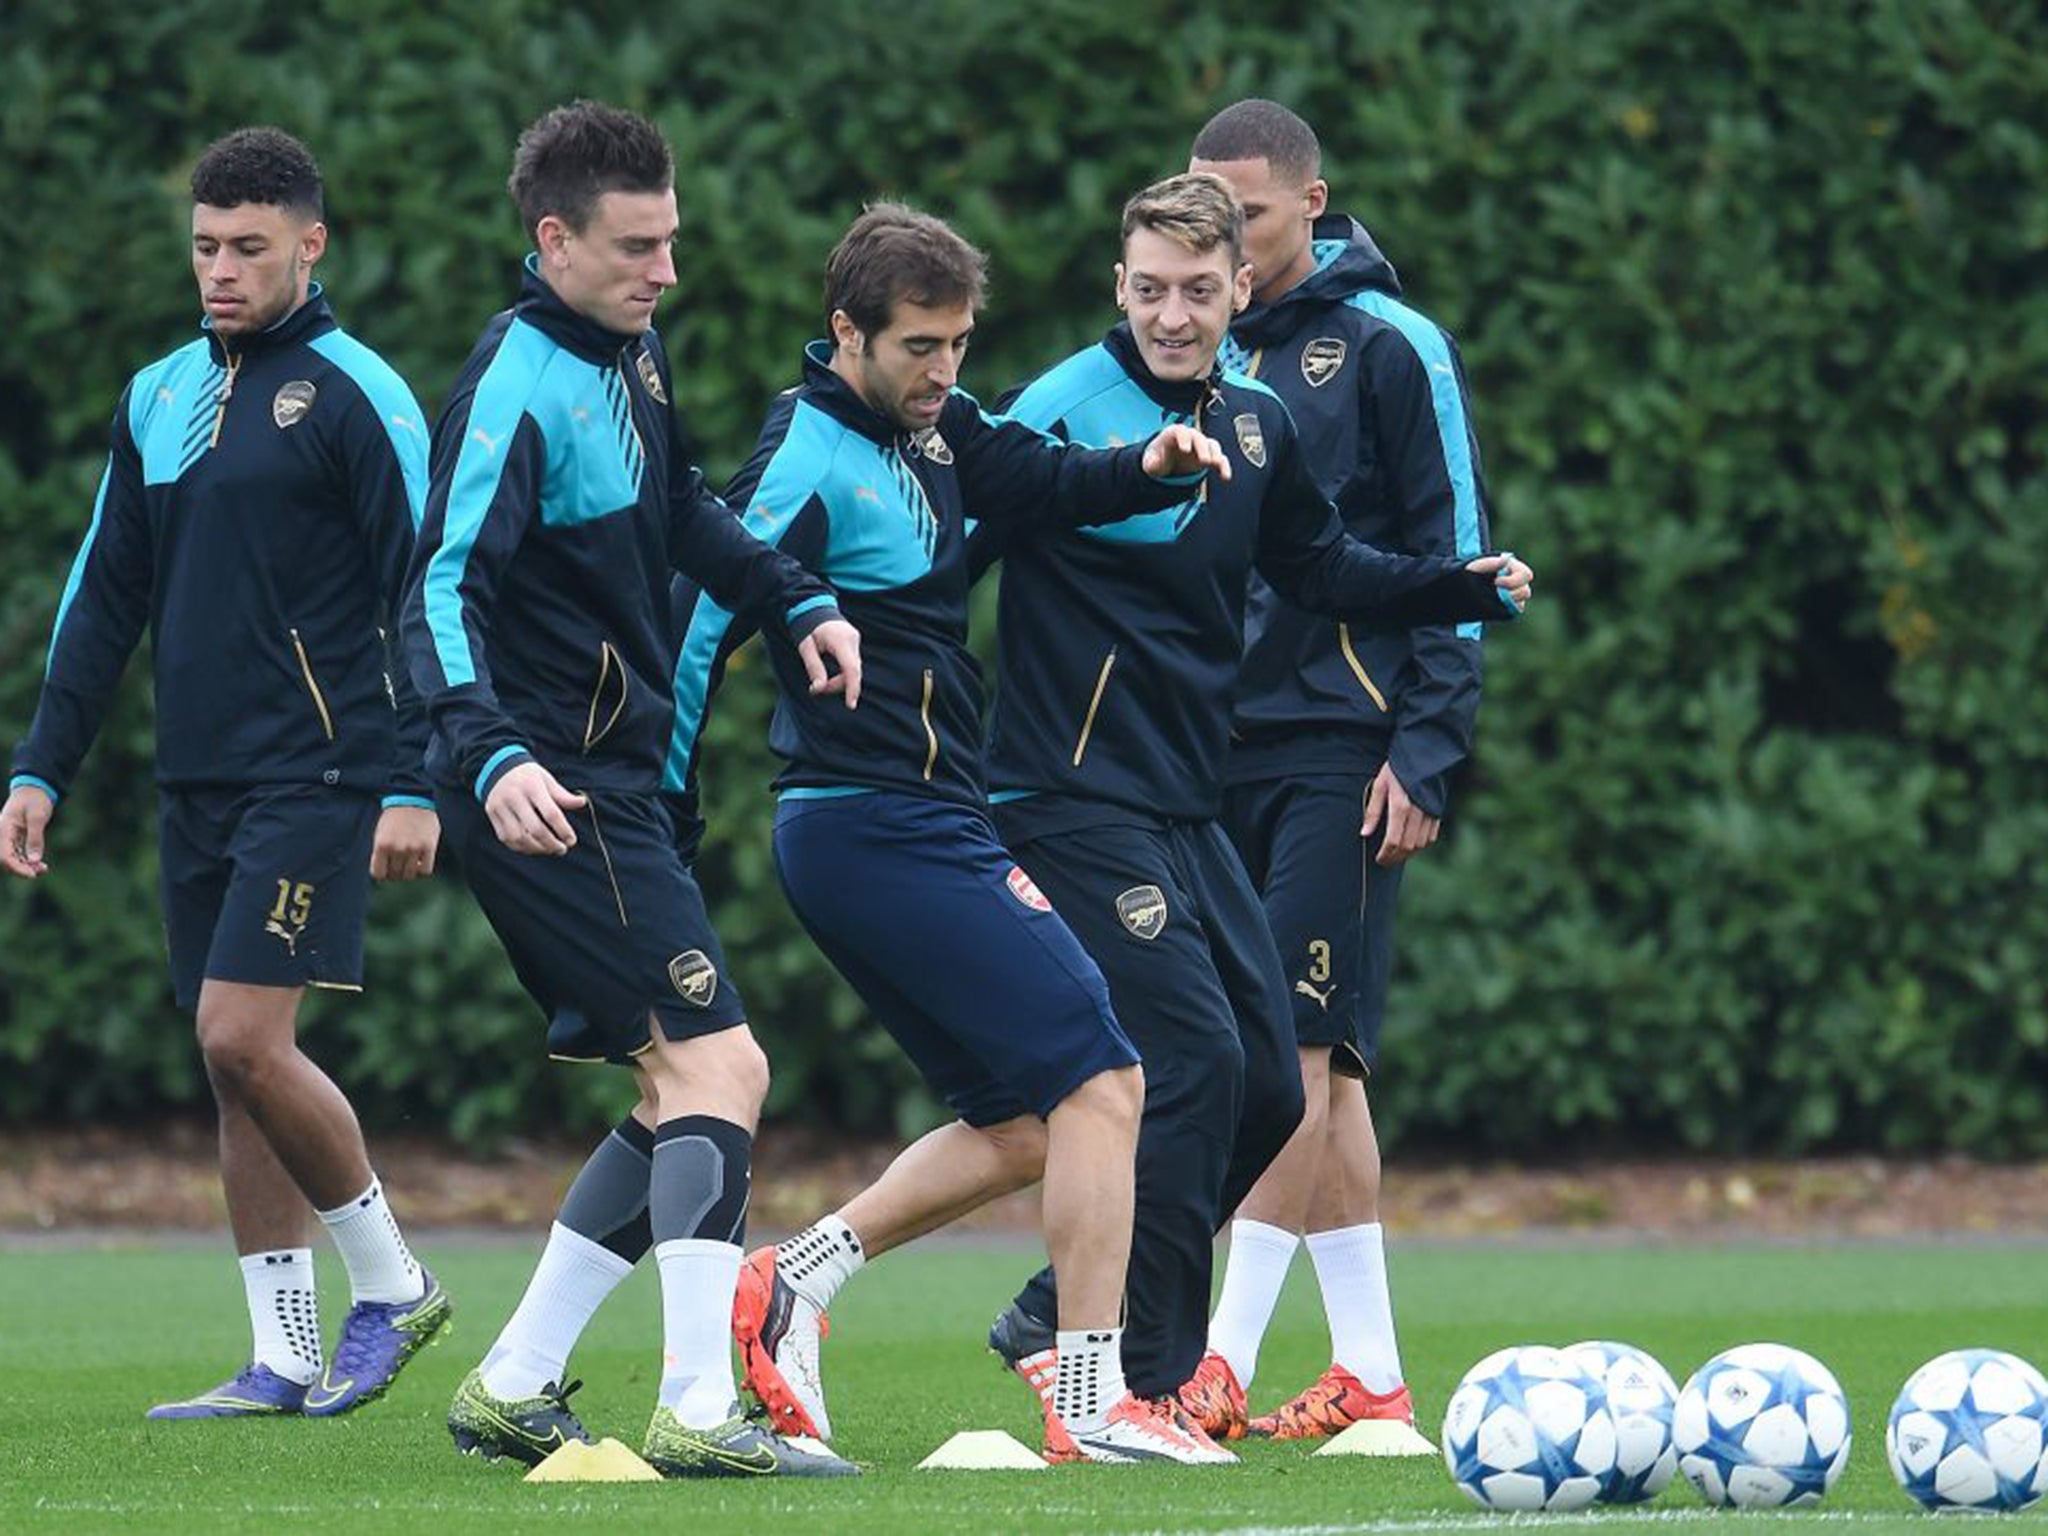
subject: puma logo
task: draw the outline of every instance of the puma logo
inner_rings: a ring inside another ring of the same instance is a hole
[[[295,957],[296,953],[296,942],[303,932],[303,924],[296,928],[288,928],[281,922],[275,919],[268,919],[265,923],[265,932],[280,939],[285,944],[288,953]]]
[[[1330,998],[1336,990],[1335,983],[1324,989],[1319,990],[1306,980],[1300,980],[1295,983],[1294,991],[1315,1001],[1323,1011],[1328,1012]]]
[[[488,453],[495,454],[498,450],[501,439],[492,437],[481,428],[474,428],[471,434],[471,439],[483,446]]]

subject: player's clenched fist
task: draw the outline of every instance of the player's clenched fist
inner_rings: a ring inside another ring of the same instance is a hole
[[[565,789],[546,768],[531,760],[506,772],[495,784],[486,800],[485,811],[500,841],[516,852],[540,855],[563,855],[575,846],[577,837],[565,813],[586,806],[586,797]]]

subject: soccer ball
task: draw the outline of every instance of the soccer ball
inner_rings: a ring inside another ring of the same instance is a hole
[[[1519,1346],[1496,1351],[1471,1368],[1450,1399],[1442,1431],[1443,1453],[1454,1482],[1479,1506],[1502,1511],[1571,1511],[1592,1504],[1611,1473],[1615,1462],[1615,1428],[1600,1381],[1563,1351],[1543,1346]]]
[[[1893,1406],[1885,1437],[1891,1471],[1903,1489],[1928,1509],[2022,1510],[2048,1493],[2048,1381],[2027,1361],[1996,1350],[1971,1349],[1946,1353],[1925,1364],[1908,1379]]]
[[[1669,1485],[1677,1468],[1677,1453],[1673,1445],[1671,1425],[1679,1388],[1657,1359],[1629,1344],[1607,1341],[1588,1341],[1570,1346],[1564,1351],[1604,1385],[1607,1402],[1616,1426],[1617,1448],[1614,1466],[1599,1497],[1604,1503],[1635,1504],[1655,1498]]]
[[[1694,1374],[1680,1394],[1672,1423],[1680,1469],[1709,1504],[1747,1508],[1768,1508],[1816,1503],[1833,1487],[1850,1456],[1851,1436],[1848,1402],[1832,1374],[1815,1358],[1784,1345],[1758,1343],[1733,1348],[1711,1359]]]

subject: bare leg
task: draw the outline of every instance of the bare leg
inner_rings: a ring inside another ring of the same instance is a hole
[[[237,1253],[241,1255],[307,1247],[311,1243],[312,1208],[246,1109],[216,1085],[215,1094],[218,1108],[220,1168],[227,1212]]]
[[[1330,1046],[1306,1046],[1299,1049],[1305,1100],[1304,1116],[1294,1134],[1243,1201],[1234,1215],[1299,1234],[1306,1228],[1313,1197],[1317,1191],[1325,1161],[1334,1085],[1341,1079],[1332,1075]]]
[[[1324,1162],[1307,1215],[1307,1231],[1320,1232],[1378,1222],[1382,1170],[1380,1153],[1363,1081],[1339,1075],[1331,1077],[1328,1099],[1330,1107]]]
[[[202,983],[197,1015],[198,1038],[223,1116],[223,1156],[229,1156],[229,1136],[235,1136],[236,1179],[249,1170],[240,1158],[241,1136],[227,1127],[230,1114],[245,1114],[304,1198],[316,1209],[332,1209],[358,1196],[370,1185],[372,1176],[359,1125],[348,1100],[322,1070],[299,1050],[294,1034],[301,989],[254,986],[209,979]],[[265,1231],[276,1207],[269,1204],[267,1214],[255,1218],[256,1227]],[[269,1201],[272,1191],[258,1172],[259,1198]],[[240,1221],[236,1221],[237,1243],[242,1243]]]
[[[1114,1328],[1120,1323],[1131,1242],[1134,1204],[1134,1158],[1144,1094],[1142,1070],[1135,1066],[1105,1071],[1090,1079],[1053,1110],[1048,1122],[1043,1219],[1050,1258],[1059,1277],[1059,1329],[1066,1330]]]
[[[858,1236],[868,1260],[954,1221],[998,1196],[1027,1187],[1045,1173],[1049,1129],[1037,1117],[1021,1117],[992,1126],[975,1128],[958,1121],[929,1132],[902,1151],[876,1181],[851,1199],[837,1214]]]

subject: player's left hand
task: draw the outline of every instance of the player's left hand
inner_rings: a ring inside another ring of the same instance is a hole
[[[1162,429],[1147,445],[1142,462],[1145,473],[1156,480],[1212,472],[1225,482],[1231,478],[1231,466],[1222,445],[1213,438],[1187,424],[1175,424]]]
[[[1530,599],[1533,585],[1533,568],[1512,554],[1504,552],[1479,558],[1467,563],[1465,569],[1470,572],[1494,575],[1496,588],[1513,604],[1518,612],[1525,610]]]
[[[380,881],[404,881],[425,878],[434,872],[440,832],[438,816],[434,810],[413,806],[395,805],[382,810],[375,831],[370,868],[373,879]]]
[[[861,687],[862,670],[859,630],[845,619],[832,619],[821,623],[798,643],[798,655],[808,675],[811,695],[843,694],[848,709],[857,708]],[[828,658],[837,670],[829,673],[826,664]]]
[[[1384,820],[1385,830],[1375,862],[1385,868],[1400,865],[1435,842],[1440,834],[1441,820],[1422,812],[1411,800],[1389,763],[1382,766],[1370,787],[1360,836],[1368,839]]]

